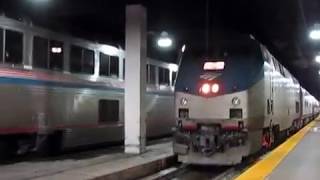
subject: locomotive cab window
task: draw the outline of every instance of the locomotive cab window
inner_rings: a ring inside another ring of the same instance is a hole
[[[117,100],[99,100],[99,123],[117,122],[119,121],[119,101]]]
[[[50,47],[49,52],[50,50],[49,63],[49,68],[52,70],[58,71],[62,71],[63,69],[63,43],[59,41],[54,40],[50,40]]]
[[[22,64],[23,48],[23,34],[15,31],[6,30],[5,45],[5,61],[6,63],[17,64]]]
[[[48,52],[49,40],[41,37],[36,36],[34,37],[33,48],[33,66],[37,68],[48,68]]]

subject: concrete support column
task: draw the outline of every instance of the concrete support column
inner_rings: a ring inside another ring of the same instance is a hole
[[[146,27],[146,10],[143,6],[139,5],[129,5],[126,9],[126,43],[125,80],[125,152],[131,154],[139,154],[145,152],[146,140],[146,119],[145,104],[146,82],[146,34],[147,36]]]
[[[71,49],[70,44],[69,42],[65,42],[63,45],[63,60],[64,58],[63,64],[64,62],[63,66],[64,72],[70,72],[70,53]]]

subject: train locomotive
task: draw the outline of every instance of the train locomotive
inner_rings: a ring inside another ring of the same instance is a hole
[[[55,154],[63,150],[91,145],[121,142],[124,138],[124,90],[125,76],[124,71],[125,51],[119,47],[94,42],[58,33],[36,26],[29,22],[22,22],[1,15],[0,20],[0,94],[1,101],[0,110],[0,158],[6,158],[13,154],[24,154],[31,151],[40,152],[47,154]],[[171,128],[175,125],[174,114],[174,104],[173,83],[177,69],[177,65],[148,58],[147,63],[147,82],[146,103],[147,138],[154,138],[173,134]]]
[[[181,63],[175,88],[175,101],[176,125],[173,146],[173,150],[178,156],[180,162],[191,164],[212,165],[232,165],[240,163],[243,159],[263,148],[270,148],[280,140],[301,128],[319,113],[319,102],[308,91],[304,89],[290,72],[270,53],[266,47],[250,36],[232,33],[226,40],[221,39],[214,42],[217,48],[211,57],[203,57],[201,53],[193,53],[191,46]]]

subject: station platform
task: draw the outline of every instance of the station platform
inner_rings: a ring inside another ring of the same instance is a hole
[[[72,179],[83,180],[106,179],[116,180],[129,179],[135,179],[146,176],[167,168],[175,159],[172,149],[172,143],[168,141],[148,146],[146,152],[140,155],[132,155],[124,154],[122,149],[111,150],[109,149],[105,151],[102,150],[86,152],[79,155],[66,155],[56,159],[34,160],[19,162],[7,165],[0,165],[0,180],[23,180],[27,179],[38,180],[68,180]]]
[[[282,179],[299,180],[303,179],[310,180],[316,180],[320,179],[320,117],[310,123],[294,135],[286,140],[285,142],[272,151],[259,161],[235,179],[237,180],[284,180]]]

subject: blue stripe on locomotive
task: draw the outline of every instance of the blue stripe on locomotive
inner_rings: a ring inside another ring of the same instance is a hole
[[[255,41],[251,41],[254,43],[250,43],[249,48],[243,51],[240,49],[236,51],[229,51],[226,59],[224,59],[225,63],[225,69],[222,71],[220,76],[216,77],[213,81],[218,83],[220,85],[221,89],[218,95],[228,94],[237,92],[242,91],[248,89],[256,83],[263,78],[264,74],[264,68],[263,70],[264,61],[259,43]],[[200,76],[208,73],[203,70],[204,60],[198,58],[192,57],[191,53],[185,55],[188,56],[184,59],[183,59],[180,67],[175,89],[178,92],[185,92],[190,94],[199,95],[199,88],[198,84],[201,82]]]

